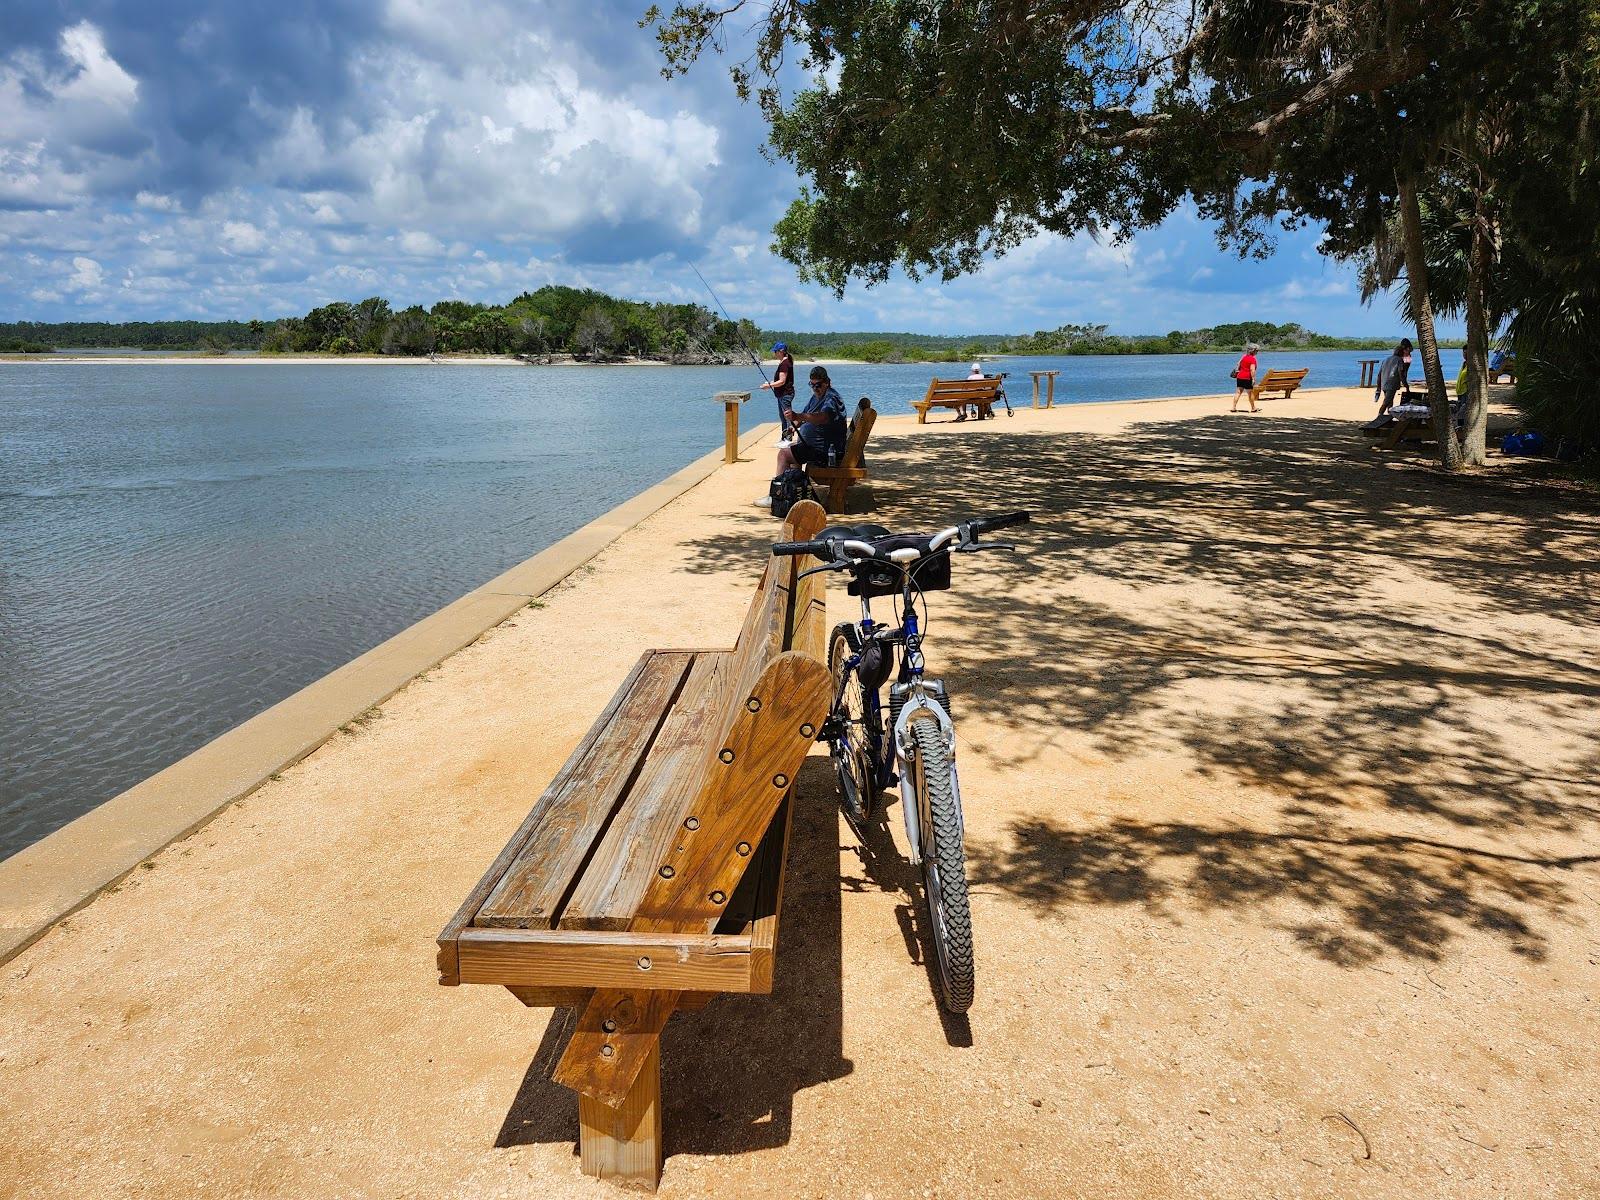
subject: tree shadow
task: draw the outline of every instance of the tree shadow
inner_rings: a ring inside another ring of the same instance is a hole
[[[1011,845],[972,846],[974,874],[1050,912],[1081,903],[1255,907],[1282,897],[1314,906],[1327,922],[1294,930],[1309,953],[1352,966],[1386,953],[1427,960],[1468,931],[1488,935],[1533,962],[1545,951],[1541,927],[1573,902],[1563,871],[1582,867],[1600,821],[1600,752],[1592,720],[1600,695],[1600,499],[1520,469],[1451,476],[1409,458],[1374,453],[1351,421],[1225,416],[1132,425],[1110,434],[1008,433],[991,425],[949,435],[890,434],[874,438],[875,518],[894,528],[931,528],[970,514],[1028,507],[1036,521],[1013,536],[1025,553],[958,559],[952,591],[931,596],[930,661],[956,692],[965,741],[995,770],[1037,770],[1069,744],[1113,764],[1164,756],[1198,776],[1263,797],[1256,829],[1198,817],[1190,823],[1117,821],[1089,830],[1050,814],[1013,825]],[[702,570],[754,569],[772,524],[754,519],[748,532],[698,545]],[[880,852],[885,887],[916,895]]]

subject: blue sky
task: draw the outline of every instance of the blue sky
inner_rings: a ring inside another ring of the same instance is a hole
[[[1217,248],[1210,229],[1187,211],[1124,246],[1042,237],[952,285],[901,278],[839,298],[796,282],[792,269],[769,252],[770,229],[798,186],[791,170],[763,159],[760,114],[736,99],[720,63],[709,63],[682,80],[663,81],[653,40],[636,22],[647,0],[605,3],[408,0],[244,0],[234,3],[6,0],[7,44],[0,57],[0,320],[239,318],[293,314],[327,301],[381,293],[400,305],[450,298],[499,302],[550,281],[647,299],[704,300],[688,264],[697,262],[732,310],[770,328],[1018,332],[1092,320],[1124,332],[1160,332],[1246,319],[1293,320],[1327,333],[1402,333],[1390,302],[1361,306],[1351,271],[1318,255],[1316,230],[1285,234],[1271,260],[1243,262]]]

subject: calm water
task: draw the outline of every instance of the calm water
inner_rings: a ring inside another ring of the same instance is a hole
[[[10,854],[352,658],[719,444],[722,417],[712,393],[758,382],[747,368],[560,368],[209,364],[112,365],[0,363],[0,857]],[[1059,367],[1057,399],[1075,402],[1223,391],[1230,355],[1008,361],[1013,404],[1028,403],[1028,368]],[[885,411],[905,411],[935,369],[910,365],[832,369],[847,401],[867,393]],[[1355,383],[1360,353],[1264,355],[1263,366],[1312,365],[1308,384]],[[771,400],[758,392],[745,411],[747,422],[771,419]]]

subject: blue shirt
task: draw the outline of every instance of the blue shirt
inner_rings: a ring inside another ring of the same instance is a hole
[[[801,441],[819,451],[826,453],[829,448],[842,455],[847,439],[847,418],[843,401],[836,390],[830,387],[820,395],[813,390],[804,406],[793,408],[797,415],[827,411],[832,418],[824,423],[796,422]]]

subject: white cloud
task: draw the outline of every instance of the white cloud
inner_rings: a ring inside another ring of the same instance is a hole
[[[262,231],[248,221],[227,221],[222,226],[218,239],[221,245],[230,253],[238,255],[257,255],[265,248],[267,239]]]
[[[64,285],[65,290],[82,292],[98,290],[103,284],[103,273],[100,263],[88,257],[78,256],[72,259],[72,271]]]
[[[410,231],[400,235],[399,242],[401,250],[406,254],[419,257],[439,257],[445,253],[445,245],[433,235],[420,231]]]
[[[64,30],[59,38],[62,54],[79,69],[59,85],[55,94],[62,99],[90,102],[115,107],[131,104],[138,93],[138,84],[107,52],[101,29],[85,19]]]
[[[182,207],[180,203],[175,197],[141,189],[135,196],[135,202],[139,207],[161,212],[180,212]]]

